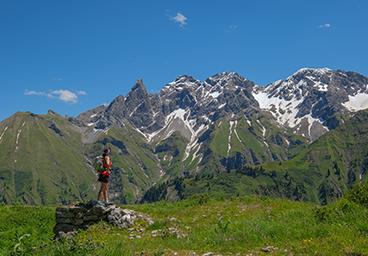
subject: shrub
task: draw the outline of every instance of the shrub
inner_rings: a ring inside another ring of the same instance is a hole
[[[333,222],[340,222],[342,216],[350,215],[351,213],[358,212],[359,210],[359,206],[353,202],[345,198],[340,199],[334,203],[326,206],[317,206],[315,210],[315,218],[319,221],[324,222],[322,221]]]
[[[368,182],[362,182],[364,183],[359,183],[355,185],[354,185],[353,189],[349,190],[346,195],[345,197],[349,200],[365,207],[368,207]]]
[[[206,203],[210,201],[211,199],[211,197],[207,194],[195,194],[186,199],[188,205],[201,205]]]

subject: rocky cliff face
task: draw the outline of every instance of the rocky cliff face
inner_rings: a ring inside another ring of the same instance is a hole
[[[148,94],[142,80],[138,80],[126,97],[120,96],[113,100],[108,107],[99,107],[81,114],[75,119],[98,129],[105,129],[111,126],[122,126],[125,121],[144,135],[149,142],[157,143],[167,138],[169,134],[178,131],[192,143],[208,128],[208,124],[214,124],[218,119],[234,120],[242,116],[248,118],[257,114],[262,111],[270,113],[278,126],[293,130],[297,134],[301,135],[311,142],[327,131],[336,128],[340,122],[339,115],[363,109],[368,107],[368,93],[367,88],[368,78],[354,72],[347,72],[340,70],[333,71],[324,67],[324,69],[302,69],[286,79],[277,81],[266,86],[259,86],[241,76],[236,73],[227,73],[217,74],[202,82],[190,76],[184,75],[179,77],[174,81],[164,86],[159,94]]]
[[[368,82],[368,78],[354,72],[345,72],[341,70],[333,71],[324,67],[324,69],[302,69],[286,79],[278,81],[264,87],[256,86],[253,92],[254,96],[260,104],[261,109],[269,111],[277,121],[279,125],[292,129],[297,134],[301,135],[311,141],[315,140],[327,131],[335,128],[340,124],[339,116],[345,113],[364,109],[368,107],[366,100],[368,99],[367,88]]]

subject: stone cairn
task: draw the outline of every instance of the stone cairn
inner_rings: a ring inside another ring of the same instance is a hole
[[[151,218],[148,217],[141,213],[132,210],[122,209],[114,205],[107,206],[99,205],[97,201],[91,200],[87,203],[77,203],[67,206],[57,207],[55,212],[56,224],[53,230],[55,234],[54,240],[60,240],[61,237],[73,237],[77,233],[79,229],[86,230],[88,226],[104,221],[113,226],[117,226],[121,229],[125,229],[134,225],[134,220],[138,218],[147,222],[150,226],[154,223]]]

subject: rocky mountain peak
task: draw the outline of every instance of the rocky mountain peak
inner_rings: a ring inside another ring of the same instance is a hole
[[[177,90],[181,90],[184,88],[188,88],[195,89],[201,85],[203,83],[191,76],[185,75],[183,75],[178,77],[172,82],[167,84],[166,85],[163,89],[163,91],[169,91],[173,89]]]
[[[144,84],[142,79],[138,79],[137,81],[125,98],[125,104],[128,111],[129,112],[133,111],[136,107],[144,101],[148,96],[147,90]]]
[[[129,92],[127,96],[132,92],[139,91],[143,93],[147,93],[147,90],[144,84],[143,85],[143,81],[142,78],[139,78],[132,88],[130,92]]]
[[[195,83],[199,80],[197,80],[193,77],[188,75],[183,75],[178,77],[177,77],[174,82],[177,84],[180,83],[187,83],[187,82],[191,83]]]
[[[235,72],[230,73],[226,72],[224,72],[220,74],[215,74],[215,75],[207,79],[206,80],[205,82],[210,85],[213,86],[214,86],[218,85],[222,87],[228,85],[233,84],[242,80],[246,80],[244,78],[240,76]]]
[[[60,118],[65,118],[63,116],[56,112],[52,110],[48,110],[48,115],[50,115]]]
[[[304,78],[308,77],[315,78],[320,78],[324,76],[331,76],[333,72],[334,71],[328,68],[312,69],[314,68],[303,68],[299,70],[292,75],[287,78],[286,81],[291,80],[295,81],[299,81]]]

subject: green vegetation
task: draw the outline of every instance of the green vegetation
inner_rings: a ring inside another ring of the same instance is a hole
[[[168,190],[172,194],[177,194],[179,199],[184,199],[196,193],[207,193],[214,197],[248,196],[255,194],[268,196],[274,198],[282,198],[299,201],[305,201],[323,205],[332,203],[343,196],[355,184],[365,180],[368,167],[368,146],[366,142],[368,138],[368,111],[360,111],[339,127],[323,135],[292,159],[288,161],[272,161],[261,165],[240,167],[235,170],[230,170],[218,172],[201,172],[170,180],[159,186],[149,189],[143,197],[143,202],[153,202],[164,199],[169,201]],[[277,146],[269,140],[275,139],[282,142],[285,138],[278,137],[279,131],[274,137],[266,135],[271,151]],[[297,140],[287,139],[291,148],[293,143],[298,144]],[[238,129],[239,137],[244,138],[241,133]],[[269,134],[275,134],[269,128]],[[261,119],[262,122],[255,122],[259,124],[267,120]],[[247,123],[240,123],[240,127]],[[277,155],[276,150],[273,156]]]
[[[153,187],[146,191],[141,201],[150,203],[162,200],[172,201],[168,196],[168,191],[175,191],[178,196],[176,201],[188,198],[193,195],[199,193],[206,193],[213,197],[221,197],[228,198],[236,196],[264,195],[273,198],[281,198],[298,201],[307,201],[323,205],[336,200],[336,195],[327,193],[323,194],[318,197],[319,190],[326,189],[330,189],[328,182],[324,181],[320,187],[313,188],[312,185],[314,181],[313,177],[309,176],[309,172],[297,172],[280,170],[276,171],[274,170],[270,171],[266,170],[261,166],[257,167],[245,167],[226,171],[215,174],[201,175],[199,174],[185,178],[176,178]]]
[[[349,193],[349,197],[340,199],[334,203],[327,206],[317,206],[307,203],[276,199],[261,196],[221,198],[212,198],[206,194],[198,194],[179,202],[170,203],[166,202],[125,206],[148,215],[156,222],[150,226],[144,221],[136,220],[133,230],[121,230],[103,223],[89,227],[87,231],[81,231],[72,239],[63,239],[59,242],[53,241],[52,229],[55,223],[53,214],[55,207],[30,207],[22,204],[0,205],[0,238],[1,255],[131,255],[144,253],[148,255],[190,255],[194,252],[198,255],[208,252],[225,255],[229,253],[236,255],[305,255],[368,255],[367,239],[368,209],[352,201],[367,194],[367,190],[357,186]]]
[[[91,168],[91,159],[100,154],[104,147],[111,147],[114,171],[108,188],[114,196],[113,200],[122,204],[134,204],[154,184],[159,185],[168,180],[183,176],[188,177],[197,173],[207,175],[237,168],[246,164],[257,164],[264,163],[273,159],[286,160],[304,148],[308,143],[303,139],[273,125],[263,115],[247,120],[243,117],[236,121],[223,120],[211,125],[201,136],[190,152],[185,152],[189,141],[178,132],[173,132],[169,137],[157,144],[152,145],[147,142],[143,135],[128,125],[121,127],[111,127],[106,130],[95,130],[91,127],[76,125],[51,110],[47,115],[38,115],[28,112],[19,112],[1,122],[0,130],[3,135],[0,141],[0,201],[9,204],[13,202],[23,202],[30,205],[43,205],[68,204],[74,201],[96,196],[94,189],[89,189],[97,180],[96,174]],[[166,192],[169,200],[181,199],[176,190]],[[201,188],[193,188],[188,195],[205,191]],[[263,129],[267,129],[268,133],[263,135]],[[227,146],[230,138],[231,148]],[[269,149],[265,144],[272,145]],[[284,141],[290,141],[290,146]],[[351,180],[355,179],[350,173]]]
[[[7,127],[0,144],[0,162],[2,163],[0,167],[0,202],[10,203],[15,201],[22,202],[32,205],[54,205],[58,203],[68,203],[80,199],[80,188],[87,186],[86,181],[94,179],[93,173],[89,171],[83,154],[83,147],[81,134],[75,130],[74,126],[66,120],[56,115],[50,114],[43,116],[39,116],[28,112],[24,113],[19,112],[1,123]]]
[[[2,122],[0,131],[5,131],[0,142],[0,188],[0,203],[24,202],[30,205],[44,205],[67,204],[77,200],[96,197],[93,189],[89,189],[85,196],[80,193],[86,190],[97,180],[96,175],[89,166],[90,160],[101,152],[106,146],[111,148],[114,169],[109,188],[115,202],[123,204],[133,204],[142,197],[144,202],[154,202],[158,200],[177,201],[198,193],[207,193],[214,197],[248,196],[254,194],[300,201],[306,201],[324,205],[334,202],[360,181],[364,181],[368,167],[368,125],[368,111],[361,111],[356,113],[337,128],[328,132],[310,145],[302,138],[289,131],[276,127],[265,113],[246,118],[244,116],[235,121],[220,119],[202,134],[190,152],[186,152],[188,140],[178,132],[174,132],[167,138],[156,145],[150,145],[141,134],[129,126],[119,127],[112,127],[105,131],[95,131],[89,127],[79,127],[55,113],[40,116],[29,113],[18,113]],[[190,154],[184,161],[185,153]]]

